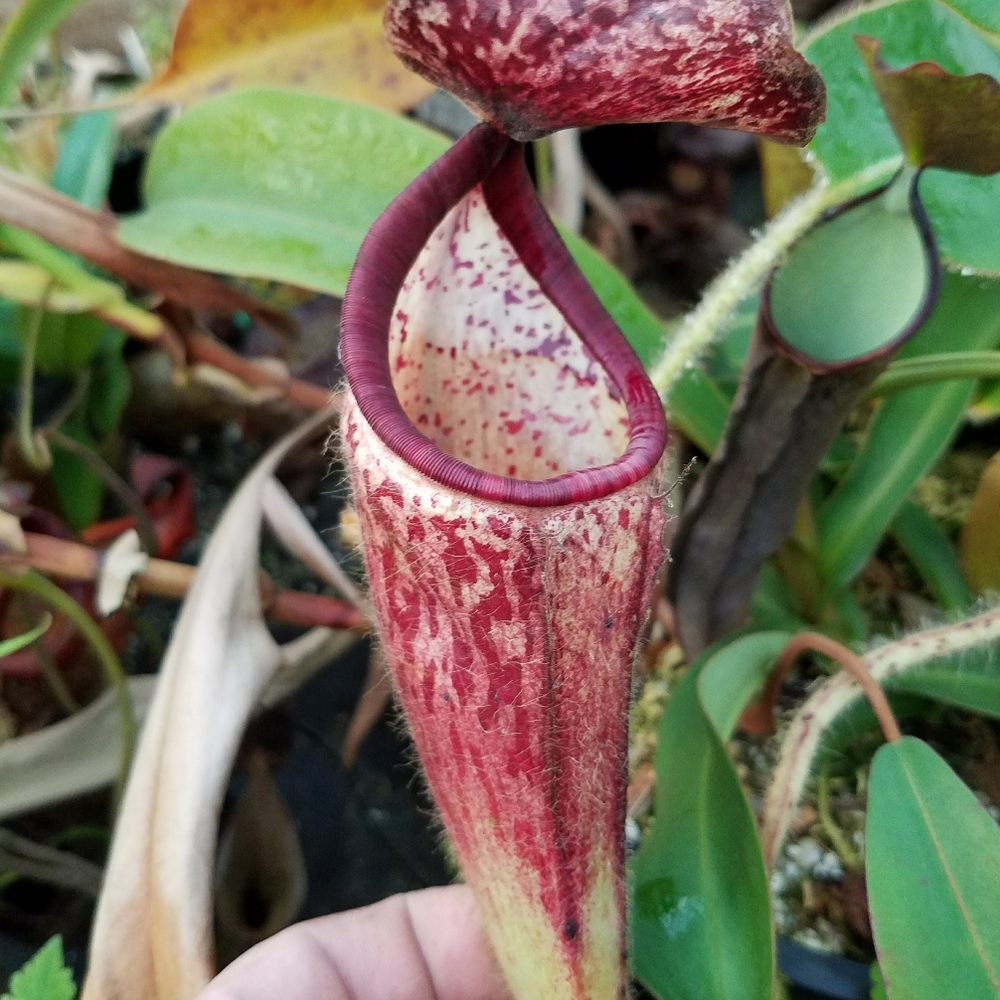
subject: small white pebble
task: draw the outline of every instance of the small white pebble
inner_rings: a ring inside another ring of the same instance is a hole
[[[794,860],[805,873],[812,874],[816,866],[822,862],[824,853],[823,849],[816,841],[809,838],[804,838],[800,841],[787,846],[787,855]]]
[[[830,954],[842,955],[844,951],[844,944],[841,934],[829,921],[821,917],[816,919],[813,926],[804,928],[793,934],[793,940],[810,948]]]
[[[815,879],[826,882],[839,882],[843,880],[844,874],[844,866],[840,857],[832,852],[825,852],[822,858],[812,869],[812,874]]]
[[[630,854],[636,851],[640,846],[642,839],[642,833],[638,824],[634,818],[628,817],[625,824],[625,836],[626,850]]]

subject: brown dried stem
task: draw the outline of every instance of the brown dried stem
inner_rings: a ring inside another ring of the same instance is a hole
[[[294,325],[287,314],[266,305],[244,292],[202,272],[145,256],[124,246],[116,237],[117,221],[109,214],[92,211],[85,206],[7,168],[0,167],[0,221],[22,228],[72,253],[76,253],[130,283],[162,294],[192,307],[226,313],[242,311],[276,330],[287,331]]]
[[[33,532],[25,532],[27,552],[5,552],[0,555],[0,567],[28,567],[57,578],[87,582],[94,581],[100,573],[103,553],[98,549],[79,543]],[[310,594],[275,587],[267,576],[261,573],[261,587],[265,614],[269,617],[292,624],[310,627],[320,625],[341,629],[364,630],[371,626],[364,614],[348,603],[323,595]],[[178,599],[186,595],[196,572],[195,567],[167,560],[150,558],[144,572],[135,575],[133,582],[139,592]]]
[[[289,377],[283,378],[274,371],[241,356],[217,340],[203,333],[186,331],[181,334],[190,360],[207,364],[221,369],[254,387],[272,387],[280,390],[291,401],[311,410],[321,411],[336,404],[331,392],[311,383]]]

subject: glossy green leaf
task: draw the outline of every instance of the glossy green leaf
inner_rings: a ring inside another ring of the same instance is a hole
[[[986,647],[930,661],[889,679],[884,684],[887,691],[895,693],[905,692],[995,718],[1000,718],[1000,650],[994,647]]]
[[[102,208],[110,183],[115,152],[116,136],[114,113],[108,111],[80,115],[66,132],[57,164],[51,179],[53,188],[93,209]]]
[[[698,685],[701,704],[712,723],[718,737],[723,743],[731,738],[742,711],[765,682],[770,674],[779,653],[791,637],[791,633],[777,630],[749,634],[739,638],[714,654],[701,672]]]
[[[996,919],[1000,898],[1000,829],[981,804],[941,758],[928,745],[911,737],[881,747],[871,767],[866,835],[866,876],[873,931],[888,1000],[940,1000],[946,996],[968,1000],[996,1000],[1000,995],[1000,920]]]
[[[891,529],[892,536],[920,574],[937,603],[946,611],[964,611],[972,605],[972,595],[965,581],[956,550],[932,516],[912,501],[907,500],[902,503]]]
[[[796,613],[794,597],[785,578],[773,562],[767,562],[762,566],[754,593],[749,616],[749,621],[753,628],[761,630],[780,630],[793,632],[808,628],[808,623]]]
[[[207,99],[164,128],[154,142],[145,177],[146,210],[123,221],[118,235],[125,244],[148,255],[220,273],[277,280],[342,296],[359,244],[381,211],[411,180],[448,148],[448,140],[411,120],[371,107],[300,92],[254,89]]]
[[[884,401],[872,419],[863,444],[847,475],[818,511],[821,568],[829,591],[835,591],[851,580],[867,561],[896,515],[898,508],[921,476],[926,473],[960,428],[973,388],[972,380],[956,380],[904,391]],[[946,274],[938,307],[920,331],[902,349],[901,356],[907,358],[944,351],[992,349],[1000,342],[1000,282],[975,277]]]
[[[909,195],[913,175],[904,172],[882,195],[859,202],[816,226],[790,249],[785,260],[772,276],[767,299],[774,332],[797,353],[822,364],[842,363],[862,358],[896,342],[911,331],[929,297],[931,286],[931,269],[923,236],[909,208]]]
[[[41,638],[48,630],[52,621],[51,615],[46,613],[38,626],[24,633],[0,641],[0,657],[8,656],[26,647]]]
[[[0,1000],[74,1000],[76,989],[71,970],[65,966],[61,936],[56,935],[43,945],[22,968],[11,976],[8,992],[3,994]]]
[[[771,1000],[773,985],[773,940],[767,879],[753,818],[724,745],[745,705],[763,682],[788,634],[761,633],[742,637],[726,647],[715,647],[691,666],[669,699],[659,730],[656,759],[657,789],[655,825],[630,863],[630,885],[633,891],[630,953],[635,974],[662,1000]]]
[[[23,0],[15,14],[7,23],[0,38],[0,106],[11,103],[23,73],[38,46],[71,10],[78,6],[81,0]]]
[[[890,0],[866,10],[854,11],[825,22],[805,42],[805,54],[821,71],[828,88],[827,118],[810,147],[833,180],[844,180],[873,165],[900,157],[900,148],[852,38],[859,33],[881,39],[884,59],[895,67],[906,66],[919,60],[932,60],[952,74],[985,73],[1000,80],[1000,33],[994,0]],[[1000,177],[979,178],[931,169],[921,182],[921,192],[944,257],[958,264],[993,272],[1000,272],[1000,242],[995,238],[1000,222]]]

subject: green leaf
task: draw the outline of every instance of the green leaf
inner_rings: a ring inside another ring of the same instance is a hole
[[[820,562],[827,588],[832,592],[849,582],[869,558],[917,480],[926,473],[960,428],[975,384],[970,380],[958,380],[906,390],[884,401],[872,419],[863,444],[847,475],[818,511]],[[901,350],[902,358],[964,348],[974,350],[994,348],[1000,340],[1000,282],[948,273],[944,277],[941,299],[931,318]]]
[[[356,254],[368,229],[394,196],[449,147],[446,139],[413,121],[372,107],[294,91],[254,89],[207,99],[164,128],[156,138],[148,162],[144,187],[147,210],[122,221],[118,237],[128,246],[152,256],[219,273],[276,280],[341,296]]]
[[[74,1000],[76,989],[71,970],[65,966],[61,936],[56,935],[43,945],[25,965],[11,976],[8,992],[3,995],[0,1000]]]
[[[15,14],[7,23],[0,39],[0,106],[8,104],[12,101],[23,72],[39,43],[45,39],[67,14],[79,4],[82,0],[24,0]]]
[[[1000,719],[1000,650],[992,645],[933,660],[887,679],[883,685],[888,692],[915,694],[939,702]]]
[[[15,253],[33,262],[46,271],[62,286],[89,299],[87,308],[108,308],[125,301],[125,295],[121,288],[111,282],[96,277],[87,271],[78,263],[78,259],[47,242],[36,235],[6,224],[0,224],[0,242]]]
[[[770,318],[776,335],[802,356],[823,364],[836,364],[858,360],[896,343],[914,328],[931,291],[931,270],[923,234],[911,213],[908,196],[914,180],[912,173],[905,172],[881,194],[848,206],[814,228],[789,250],[786,260],[773,274],[767,295]]]
[[[664,327],[639,297],[627,279],[592,246],[579,236],[559,226],[560,234],[582,272],[607,310],[624,334],[644,366],[649,366],[662,349],[664,338]]]
[[[877,962],[870,966],[870,975],[871,983],[870,1000],[888,1000],[885,992],[883,980]]]
[[[0,657],[4,657],[12,654],[31,644],[45,634],[53,621],[51,615],[46,613],[39,625],[25,633],[0,641]]]
[[[36,353],[36,365],[39,371],[47,374],[74,376],[87,366],[96,355],[108,329],[105,323],[89,313],[68,314],[47,312],[43,317]],[[18,307],[18,336],[24,341],[31,326],[34,309],[27,307]]]
[[[772,1000],[774,955],[767,879],[753,818],[724,745],[749,697],[761,686],[788,634],[761,633],[742,637],[724,648],[714,647],[691,666],[668,701],[659,730],[656,759],[657,792],[655,825],[630,863],[630,885],[633,889],[630,951],[634,972],[661,1000]]]
[[[114,114],[108,111],[80,115],[68,130],[64,139],[59,158],[51,179],[52,188],[94,209],[98,209],[103,205],[110,183],[115,152],[116,136]]]
[[[76,455],[64,450],[53,444],[51,448],[53,463],[51,473],[60,505],[69,524],[76,530],[81,530],[96,521],[100,515],[106,485],[87,463]],[[81,417],[77,416],[63,423],[60,429],[66,435],[91,448],[97,448],[97,443]]]
[[[889,1000],[940,1000],[945,997],[979,1000],[1000,998],[1000,921],[996,917],[1000,890],[1000,830],[982,805],[940,757],[924,743],[911,737],[880,748],[872,763],[866,831],[866,877],[875,943]]]
[[[750,623],[755,629],[766,630],[776,629],[793,632],[808,628],[808,623],[797,614],[793,595],[785,578],[773,562],[767,562],[762,566],[755,589],[749,615]]]
[[[880,38],[883,56],[892,66],[905,66],[920,60],[932,60],[953,74],[985,73],[1000,80],[1000,32],[994,0],[893,0],[829,20],[805,40],[804,54],[821,71],[828,89],[827,121],[820,127],[810,147],[834,182],[850,178],[868,167],[900,157],[900,148],[852,38],[857,34]],[[1000,222],[1000,177],[980,178],[931,169],[921,181],[921,192],[944,258],[955,263],[991,272],[1000,271],[1000,242],[995,238]]]
[[[89,426],[101,440],[111,434],[117,427],[123,411],[129,400],[131,385],[128,367],[123,358],[122,351],[126,338],[119,330],[107,329],[99,354],[92,368],[91,381],[87,396],[86,413]]]
[[[965,581],[955,548],[932,516],[916,504],[907,500],[901,506],[891,529],[892,536],[920,574],[937,603],[946,611],[964,611],[972,605],[972,595]]]
[[[671,423],[675,425],[706,454],[711,455],[719,443],[728,418],[730,402],[704,370],[696,366],[685,370],[671,386],[668,404],[668,410]]]

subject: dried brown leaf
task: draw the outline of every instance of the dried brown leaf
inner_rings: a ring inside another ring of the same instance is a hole
[[[336,4],[317,0],[282,0],[281,4],[261,0],[188,0],[178,20],[170,62],[162,74],[141,89],[138,95],[188,104],[209,95],[259,84],[305,88],[317,93],[374,104],[398,111],[407,110],[434,91],[434,87],[406,68],[391,50],[383,35],[382,23],[384,0],[340,0]]]
[[[984,176],[1000,172],[1000,82],[987,74],[953,75],[932,61],[922,61],[900,70],[892,70],[881,57],[879,39],[859,34],[855,40],[886,113],[908,161],[915,166],[936,167]]]
[[[215,968],[212,944],[212,872],[217,818],[229,772],[246,722],[267,685],[282,665],[282,652],[264,625],[258,576],[258,550],[264,488],[287,452],[330,421],[330,411],[317,415],[278,442],[252,470],[229,503],[212,536],[184,604],[160,671],[160,683],[133,765],[112,844],[105,885],[96,913],[91,949],[91,961],[82,1000],[124,1000],[138,996],[160,1000],[190,1000],[210,979]]]

